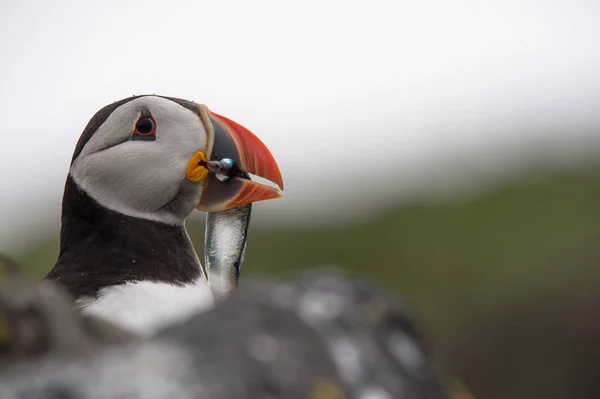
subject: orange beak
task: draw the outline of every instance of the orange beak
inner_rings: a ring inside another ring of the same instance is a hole
[[[225,181],[219,180],[213,172],[209,173],[197,210],[211,212],[217,212],[254,202],[278,198],[282,196],[279,189],[250,180],[249,174],[255,175],[275,183],[283,191],[283,179],[275,159],[262,141],[246,128],[235,122],[225,117],[208,110],[205,106],[200,106],[200,116],[204,123],[209,136],[207,153],[209,161],[220,160],[227,158],[232,160],[237,173]]]

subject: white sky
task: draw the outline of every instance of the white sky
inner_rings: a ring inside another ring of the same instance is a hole
[[[396,192],[430,171],[452,175],[451,165],[491,157],[501,164],[515,149],[548,144],[562,150],[586,145],[600,126],[598,111],[600,96],[600,1],[500,1],[452,0],[351,2],[347,1],[68,1],[0,0],[0,230],[0,252],[12,247],[22,234],[34,231],[45,222],[58,222],[63,185],[74,144],[89,118],[104,105],[132,94],[153,93],[196,100],[246,126],[264,140],[280,163],[286,185],[285,199],[259,205],[259,215],[272,213],[285,220],[289,210],[334,210],[334,206],[360,212],[360,200],[371,198],[370,187]]]

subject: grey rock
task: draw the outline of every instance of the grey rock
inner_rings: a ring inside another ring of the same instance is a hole
[[[73,306],[72,298],[65,292],[54,284],[47,282],[37,283],[25,277],[11,260],[5,257],[0,257],[0,369],[19,361],[32,360],[49,353],[60,354],[81,354],[91,352],[100,345],[113,342],[124,342],[133,337],[121,329],[105,321],[80,314]]]
[[[131,337],[101,322],[87,320],[71,308],[57,292],[44,297],[32,283],[10,295],[26,298],[42,314],[36,338],[46,343],[34,351],[12,351],[23,356],[2,356],[4,366],[0,373],[0,398],[17,399],[183,398],[239,399],[252,398],[370,399],[405,398],[423,399],[444,398],[444,393],[430,364],[429,356],[412,316],[399,299],[385,293],[376,287],[332,273],[320,272],[278,281],[258,281],[244,280],[237,291],[213,310],[196,316],[187,322],[170,327],[149,338]],[[9,309],[0,316],[0,322],[12,326],[26,322],[25,314],[8,320],[4,315],[16,306],[14,298],[9,299],[7,284],[0,286],[0,308]]]
[[[333,362],[348,398],[443,398],[443,393],[429,360],[429,355],[414,317],[409,310],[398,297],[386,293],[373,285],[360,281],[353,281],[343,278],[341,274],[329,273],[316,273],[303,275],[283,282],[257,282],[243,287],[237,300],[268,304],[295,314],[298,318],[318,332],[326,347],[327,354]]]

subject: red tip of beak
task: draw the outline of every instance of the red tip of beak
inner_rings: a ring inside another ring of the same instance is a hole
[[[231,208],[255,202],[278,198],[282,197],[281,193],[275,188],[244,179],[238,179],[241,185],[240,189],[237,195],[227,206],[227,208]]]
[[[210,115],[220,122],[224,128],[228,131],[234,142],[239,154],[241,163],[240,167],[243,171],[266,179],[278,185],[283,191],[283,179],[275,159],[262,141],[246,128],[232,120],[209,110]],[[279,197],[270,197],[274,199]]]

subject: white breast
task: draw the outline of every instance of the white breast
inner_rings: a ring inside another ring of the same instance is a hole
[[[164,283],[144,282],[134,282],[103,288],[98,293],[98,299],[82,298],[75,303],[83,313],[96,316],[114,323],[136,334],[149,335],[161,328],[170,324],[184,321],[195,314],[212,308],[214,304],[213,296],[205,279],[200,278],[196,283],[183,286],[177,286]]]

